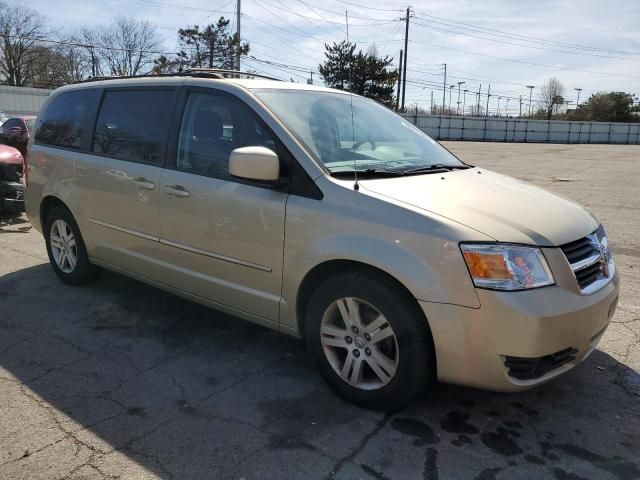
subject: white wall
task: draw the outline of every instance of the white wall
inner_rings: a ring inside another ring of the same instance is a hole
[[[514,118],[483,117],[413,114],[403,115],[422,130],[427,132],[434,138],[442,140],[460,140],[483,141],[514,142],[554,143],[595,143],[640,144],[640,123],[577,122],[563,121],[530,120]]]
[[[0,111],[4,112],[5,116],[9,117],[17,115],[36,115],[39,111],[46,98],[52,90],[33,88],[6,86],[0,85]]]

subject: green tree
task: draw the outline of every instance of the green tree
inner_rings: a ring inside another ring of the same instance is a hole
[[[198,25],[178,30],[178,40],[180,47],[180,51],[177,57],[168,62],[164,62],[165,66],[202,68],[216,68],[235,69],[236,51],[240,49],[240,55],[247,55],[250,49],[249,42],[239,43],[237,34],[229,32],[230,20],[220,17],[215,24],[210,24],[202,28]]]
[[[570,117],[571,120],[599,121],[606,122],[635,122],[640,121],[640,117],[636,114],[640,113],[640,106],[637,98],[634,94],[622,92],[599,92],[594,94],[575,111]]]
[[[327,86],[355,93],[375,100],[390,107],[395,104],[394,87],[398,79],[398,71],[390,68],[394,58],[379,56],[374,48],[365,53],[360,50],[356,53],[356,44],[344,41],[332,45],[325,44],[325,62],[319,66],[319,70]]]

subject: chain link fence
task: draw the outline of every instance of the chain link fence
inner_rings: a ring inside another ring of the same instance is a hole
[[[441,140],[455,140],[509,142],[553,143],[636,144],[640,144],[640,123],[624,123],[532,120],[517,118],[507,118],[414,114],[404,114],[405,118],[434,138]]]

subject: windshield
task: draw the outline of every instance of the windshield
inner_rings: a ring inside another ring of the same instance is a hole
[[[361,97],[336,93],[298,90],[259,90],[254,92],[266,105],[332,174],[357,171],[381,171],[406,172],[432,168],[465,168],[466,166],[435,141],[400,116],[372,100]]]

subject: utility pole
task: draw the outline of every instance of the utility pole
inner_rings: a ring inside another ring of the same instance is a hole
[[[430,109],[430,113],[433,114],[434,104],[434,93],[432,89],[431,91],[431,98]]]
[[[485,116],[488,116],[489,114],[489,100],[491,95],[490,94],[490,83],[488,86],[487,100],[486,107]]]
[[[459,81],[458,83],[457,81],[458,89],[457,108],[456,114],[459,115],[460,105],[460,89],[462,84],[467,83],[463,81]]]
[[[241,36],[241,0],[237,0],[237,35],[236,58],[236,63],[237,71],[240,71],[241,67],[240,62]]]
[[[531,116],[531,112],[532,102],[531,104],[532,98],[532,91],[535,87],[531,85],[527,85],[526,88],[530,89],[529,104],[529,113],[528,111],[529,116]]]
[[[446,94],[447,74],[447,65],[448,64],[444,63],[444,72],[443,91],[442,110],[441,114],[444,114],[446,98]]]
[[[576,106],[576,110],[578,109],[579,105],[580,93],[582,90],[582,88],[574,88],[574,90],[578,92],[577,97]]]
[[[522,115],[522,95],[519,95],[519,117],[523,116]]]
[[[214,46],[215,48],[214,41],[214,36],[212,28],[210,31],[209,40],[209,68],[213,68],[214,52]]]
[[[462,115],[465,115],[466,101],[466,95],[469,90],[467,89],[466,88],[463,92],[463,102]]]
[[[476,113],[479,117],[480,113],[480,105],[481,91],[481,87],[482,85],[480,83],[477,95],[477,111]]]
[[[402,110],[404,110],[405,103],[406,81],[407,60],[408,48],[409,23],[411,11],[410,12],[411,7],[407,7],[406,13],[405,24],[404,54],[403,76],[402,99]]]
[[[455,85],[450,85],[449,90],[449,105],[448,107],[450,113],[451,111],[451,101],[452,89],[455,88]]]
[[[97,74],[96,69],[96,60],[95,55],[94,48],[92,45],[90,48],[91,55],[92,69],[92,77],[96,77]]]
[[[400,52],[400,56],[398,74],[397,97],[396,107],[396,111],[399,111],[400,107],[401,99],[400,93],[401,94],[402,75],[403,65],[403,51],[401,48]]]

